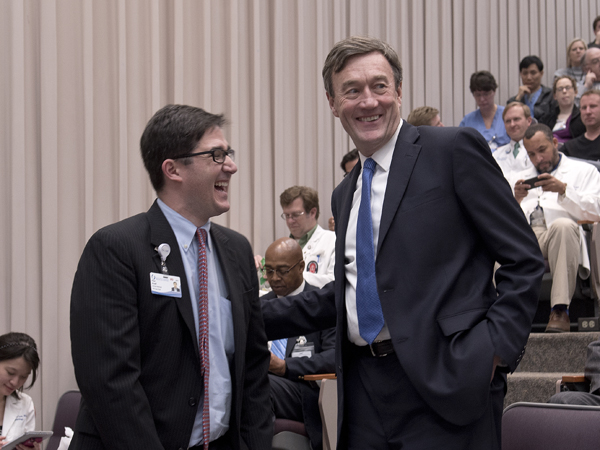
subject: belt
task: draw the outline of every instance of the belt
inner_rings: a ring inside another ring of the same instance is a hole
[[[374,341],[372,344],[364,346],[360,346],[352,345],[357,353],[362,356],[380,357],[384,357],[395,353],[392,343],[390,339],[382,341]]]

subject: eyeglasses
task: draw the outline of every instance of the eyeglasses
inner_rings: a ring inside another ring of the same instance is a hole
[[[567,92],[573,89],[574,89],[572,85],[567,85],[569,86],[557,87],[555,88],[555,92]]]
[[[303,212],[296,212],[288,214],[284,213],[282,213],[280,217],[284,220],[286,220],[291,219],[296,220],[301,216],[305,214],[304,210]]]
[[[487,98],[494,95],[495,93],[495,91],[491,90],[489,91],[477,91],[473,92],[473,94],[474,98],[478,99],[479,98]]]
[[[229,148],[225,150],[221,148],[217,148],[207,151],[184,154],[171,159],[179,159],[208,154],[211,155],[214,162],[219,164],[223,164],[228,155],[233,161],[235,158],[235,152],[233,149]]]
[[[281,278],[285,277],[285,276],[301,262],[304,260],[302,259],[301,259],[291,267],[290,268],[286,270],[278,269],[273,269],[266,267],[262,268],[262,272],[265,277],[272,277],[275,273]]]

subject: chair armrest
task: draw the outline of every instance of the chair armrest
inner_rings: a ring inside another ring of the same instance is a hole
[[[557,387],[556,392],[564,392],[568,391],[583,392],[589,392],[590,388],[590,381],[583,375],[563,375],[561,379],[557,381]]]
[[[337,379],[336,374],[332,373],[329,373],[325,374],[311,374],[302,376],[301,378],[306,381],[316,381],[326,379]]]

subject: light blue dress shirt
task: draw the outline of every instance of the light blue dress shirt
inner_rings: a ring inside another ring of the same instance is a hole
[[[232,384],[230,372],[230,364],[233,360],[234,348],[234,340],[232,310],[227,288],[216,253],[213,246],[210,231],[211,221],[200,227],[207,231],[207,252],[209,312],[209,354],[210,366],[209,389],[210,427],[210,441],[214,440],[225,434],[229,428],[232,394]],[[187,277],[196,329],[197,344],[199,339],[198,301],[199,291],[198,266],[198,241],[196,235],[197,227],[158,198],[158,204],[172,228],[178,243]],[[202,399],[200,398],[189,447],[202,443]],[[165,264],[169,267],[168,256]]]
[[[481,133],[493,152],[497,148],[509,143],[510,139],[506,132],[502,117],[505,106],[498,105],[490,129],[486,128],[483,118],[479,109],[476,110],[464,116],[459,125],[461,127],[472,127]]]

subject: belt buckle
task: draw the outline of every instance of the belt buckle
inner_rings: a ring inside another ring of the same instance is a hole
[[[373,348],[373,345],[384,341],[379,340],[381,341],[375,341],[371,344],[369,344],[369,348],[373,357],[384,357],[388,355],[388,353],[380,354],[376,354]]]

